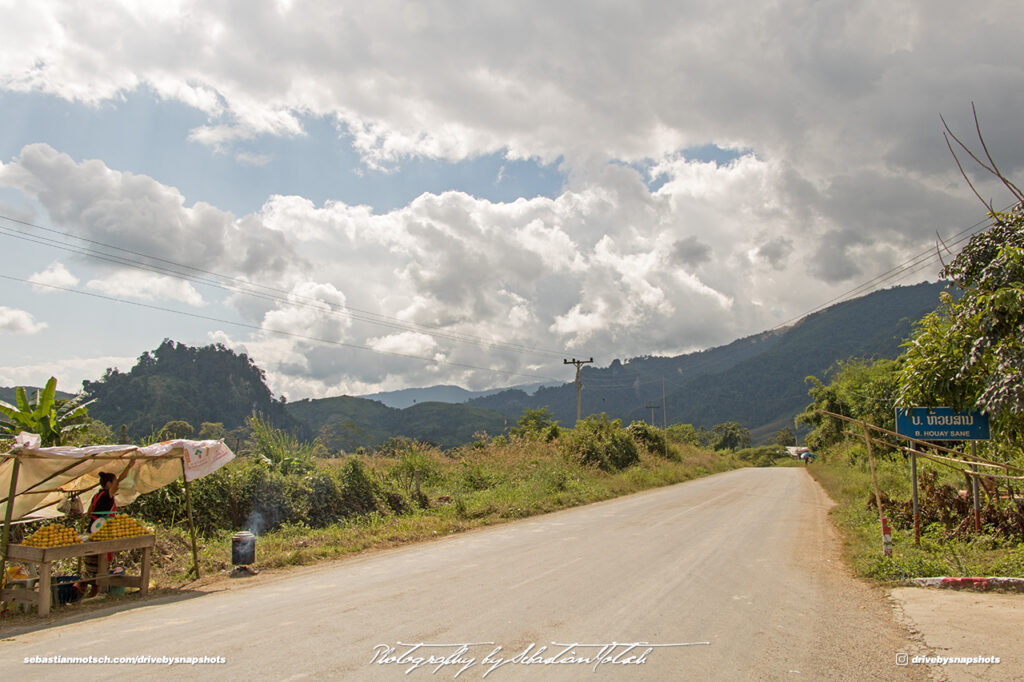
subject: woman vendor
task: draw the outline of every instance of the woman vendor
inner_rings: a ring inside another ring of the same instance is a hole
[[[116,476],[112,473],[106,472],[99,473],[100,489],[93,497],[88,510],[90,529],[97,519],[113,516],[117,509],[116,496],[120,482],[126,477],[134,462],[131,462],[120,475]],[[84,584],[88,582],[90,586],[89,596],[95,596],[99,590],[95,582],[89,580],[95,578],[98,572],[99,559],[97,554],[83,557],[83,580],[75,585],[75,589],[80,593],[84,593]],[[108,564],[113,558],[112,553],[107,553]]]

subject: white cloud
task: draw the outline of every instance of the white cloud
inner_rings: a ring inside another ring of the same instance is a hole
[[[29,281],[40,286],[32,287],[38,293],[49,293],[57,291],[52,287],[67,288],[73,288],[79,283],[79,279],[69,272],[62,262],[54,261],[44,270],[29,277]]]
[[[403,332],[386,336],[367,339],[369,345],[379,352],[418,356],[423,357],[430,357],[430,353],[438,346],[433,338],[425,334],[413,332]]]
[[[72,228],[75,235],[132,252],[165,259],[194,268],[239,274],[258,274],[263,279],[281,277],[292,268],[301,267],[301,262],[280,233],[265,228],[257,217],[236,218],[230,213],[201,202],[186,207],[184,197],[175,188],[160,184],[150,177],[112,170],[99,160],[77,161],[45,144],[27,145],[15,161],[0,165],[0,185],[17,189],[40,203],[54,222]]]
[[[0,87],[98,104],[144,87],[206,115],[191,137],[257,168],[275,163],[258,143],[263,137],[299,138],[310,116],[334,122],[368,165],[389,168],[413,155],[458,161],[493,152],[557,163],[568,181],[562,194],[501,203],[459,192],[427,193],[390,212],[300,196],[270,196],[258,212],[239,217],[208,203],[189,204],[176,188],[36,143],[0,168],[0,184],[29,196],[56,223],[86,237],[265,287],[262,299],[237,293],[223,301],[262,332],[223,339],[265,366],[274,389],[300,396],[377,390],[440,381],[470,385],[510,383],[502,371],[562,375],[559,352],[609,358],[696,349],[775,326],[932,247],[936,230],[946,237],[977,220],[981,210],[963,186],[941,138],[940,113],[959,131],[970,131],[969,102],[976,101],[987,136],[1007,173],[1024,170],[1024,139],[1017,128],[1024,103],[1024,71],[1015,49],[1024,6],[1013,0],[974,5],[943,0],[759,3],[571,2],[475,3],[285,1],[248,7],[187,1],[126,6],[101,0],[85,5],[41,0],[0,26]],[[89,286],[199,305],[203,300],[189,284],[112,270]],[[743,153],[722,165],[688,158],[685,148],[710,144]],[[431,362],[377,355],[356,346],[411,350]],[[48,269],[35,276],[56,281],[64,273]],[[502,167],[494,183],[512,181]],[[984,195],[1000,196],[983,180]]]
[[[112,297],[127,298],[147,301],[164,300],[180,302],[197,307],[205,304],[199,292],[189,282],[168,276],[156,275],[136,271],[124,270],[101,279],[90,280],[85,286],[90,289]]]
[[[17,334],[34,334],[40,332],[48,326],[46,323],[36,321],[33,315],[23,310],[15,309],[4,306],[0,306],[0,333]]]
[[[262,135],[301,135],[300,115],[328,116],[345,123],[368,162],[387,164],[411,154],[456,160],[503,149],[514,159],[659,158],[682,147],[715,142],[721,147],[752,148],[769,158],[785,158],[814,174],[833,175],[866,164],[952,176],[936,125],[938,112],[961,122],[971,99],[993,117],[991,132],[1007,143],[1015,169],[1024,164],[1024,143],[1013,142],[1013,113],[1020,105],[1022,73],[1012,47],[1024,10],[1016,0],[996,0],[978,8],[951,1],[891,3],[877,0],[832,4],[798,0],[783,7],[750,1],[729,4],[700,0],[683,5],[652,0],[616,4],[519,2],[512,11],[503,4],[441,5],[392,0],[373,3],[295,0],[286,11],[269,4],[239,10],[232,5],[186,2],[125,6],[112,0],[81,4],[43,0],[9,16],[0,35],[7,47],[0,62],[0,81],[11,90],[37,90],[91,103],[107,100],[144,85],[206,113],[211,120],[194,131],[193,138],[217,146]]]
[[[246,166],[259,167],[265,167],[271,160],[271,156],[265,154],[261,154],[246,152],[238,152],[235,157],[238,162]]]
[[[54,358],[44,363],[32,364],[20,366],[0,366],[0,385],[9,386],[44,386],[51,375],[58,379],[58,390],[73,393],[80,391],[84,380],[94,381],[103,376],[107,368],[117,368],[123,371],[129,371],[138,360],[134,357],[103,356],[95,357],[82,357],[68,355]]]

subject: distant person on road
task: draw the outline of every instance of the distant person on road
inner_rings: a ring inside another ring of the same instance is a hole
[[[802,453],[801,453],[800,457],[803,461],[806,466],[816,458],[815,454],[808,450]]]

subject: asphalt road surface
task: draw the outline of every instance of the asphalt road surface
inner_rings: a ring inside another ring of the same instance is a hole
[[[925,670],[896,666],[896,653],[919,651],[880,592],[850,577],[841,564],[839,544],[826,516],[831,501],[802,468],[742,469],[615,500],[414,545],[245,581],[230,581],[222,591],[170,602],[147,602],[73,623],[8,635],[0,644],[0,679],[123,679],[140,676],[175,679],[502,680],[591,680],[908,679],[924,677]],[[27,657],[167,657],[223,659],[223,663],[180,664],[90,664],[24,663]]]

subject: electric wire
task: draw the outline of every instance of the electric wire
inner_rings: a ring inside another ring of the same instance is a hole
[[[376,353],[456,367],[493,373],[505,376],[518,376],[547,381],[562,381],[557,378],[508,370],[502,370],[461,363],[378,349],[373,347],[303,334],[286,330],[270,329],[257,325],[159,306],[56,285],[33,282],[27,279],[10,276],[0,273],[0,279],[49,288],[122,304],[208,321],[231,325],[252,330],[337,346],[369,351]]]
[[[384,327],[426,334],[438,338],[494,349],[533,354],[544,354],[554,357],[564,357],[564,352],[487,339],[469,334],[446,331],[426,325],[419,325],[361,309],[333,304],[284,290],[237,278],[159,257],[42,226],[1,214],[0,218],[26,227],[36,229],[156,262],[146,262],[85,247],[76,247],[39,235],[31,235],[0,225],[0,232],[15,238],[103,261],[136,269],[162,274],[269,301],[308,308]],[[196,274],[188,274],[175,268]]]
[[[156,262],[144,262],[90,248],[70,246],[38,235],[29,235],[0,225],[0,232],[12,237],[119,265],[169,276],[272,302],[281,302],[385,327],[422,333],[438,338],[494,349],[562,356],[562,352],[491,341],[476,336],[447,332],[347,306],[339,306],[276,288],[225,275],[38,225],[0,214],[0,219]],[[832,305],[857,297],[886,284],[902,280],[932,265],[941,258],[937,248],[930,248],[911,257],[902,263],[823,303],[772,328],[778,330]],[[207,316],[56,286],[0,274],[3,278],[157,310],[278,334],[430,362],[436,360],[327,339],[320,339],[282,330],[269,330],[259,326]],[[942,241],[948,251],[972,237],[989,221],[985,218]],[[559,381],[551,377],[498,370],[444,361],[435,362],[513,376]],[[628,384],[591,384],[592,388],[607,390],[638,388],[636,380]],[[641,385],[659,383],[659,379],[640,381]],[[188,274],[172,268],[177,268],[199,274]]]
[[[933,264],[934,261],[940,260],[940,253],[937,247],[930,247],[871,279],[805,312],[795,316],[777,325],[772,329],[779,329],[790,325],[814,313],[833,305],[865,294],[887,284],[895,283]],[[948,239],[942,241],[943,246],[949,251],[991,226],[990,218],[986,217],[956,233]],[[1016,204],[1010,204],[1002,210],[1007,210]]]

